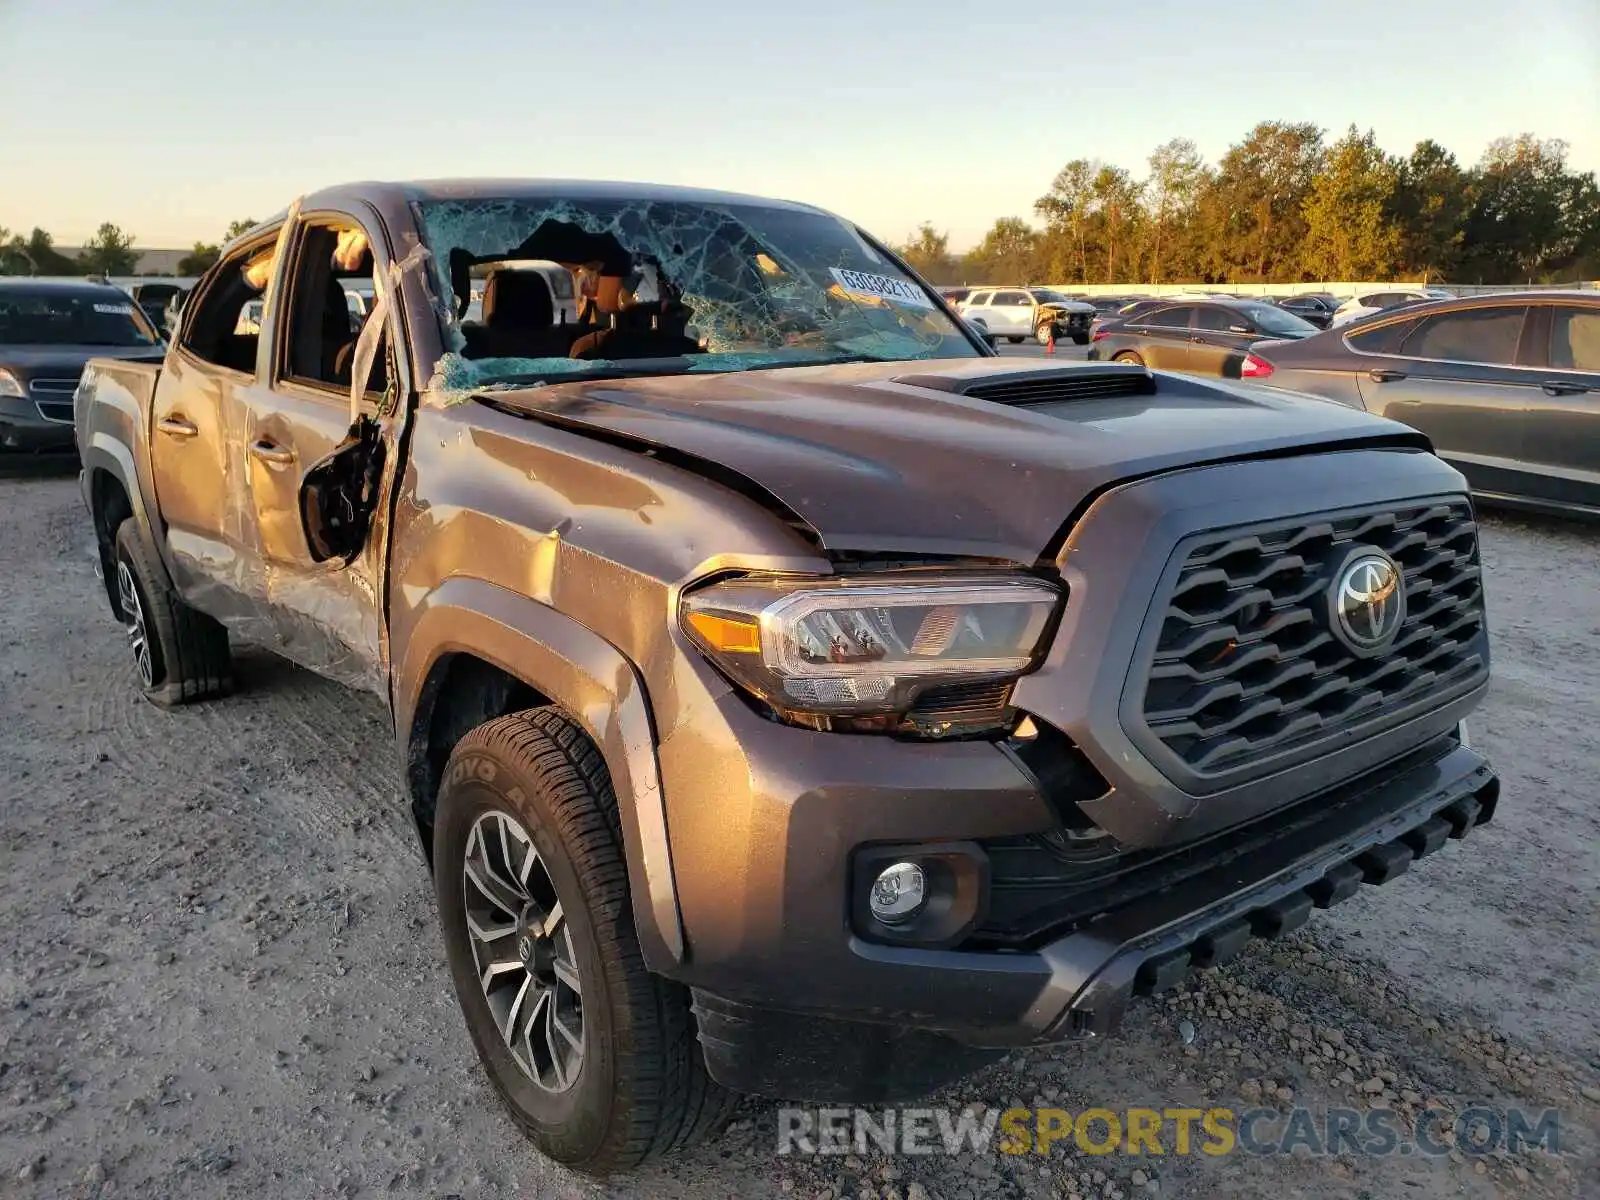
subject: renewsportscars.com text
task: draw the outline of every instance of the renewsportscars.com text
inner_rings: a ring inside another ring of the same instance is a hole
[[[1093,1155],[1282,1155],[1443,1156],[1456,1149],[1469,1156],[1537,1149],[1559,1154],[1560,1124],[1558,1112],[1470,1107],[1459,1111],[1424,1109],[1409,1130],[1396,1112],[1385,1108],[1357,1109],[1190,1108],[983,1109],[963,1108],[785,1108],[778,1110],[777,1151],[780,1155],[866,1154],[871,1151],[915,1155],[1049,1154],[1058,1147]]]

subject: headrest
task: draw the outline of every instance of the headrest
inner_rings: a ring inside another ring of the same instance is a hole
[[[554,316],[553,297],[547,282],[538,271],[499,270],[491,274],[486,283],[482,305],[483,321],[487,327],[513,325],[525,328],[543,329],[551,326]]]

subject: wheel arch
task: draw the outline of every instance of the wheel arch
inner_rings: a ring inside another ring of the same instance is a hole
[[[432,821],[442,770],[453,747],[471,728],[507,713],[547,704],[556,707],[583,729],[604,759],[616,793],[637,933],[648,965],[658,971],[684,961],[683,933],[673,878],[653,719],[641,677],[621,651],[573,618],[549,606],[482,580],[457,576],[436,587],[417,607],[394,678],[394,703],[412,815],[425,853],[431,856]]]
[[[138,518],[143,532],[148,529],[136,486],[130,486],[132,460],[125,447],[108,448],[96,446],[83,455],[83,473],[82,488],[94,528],[101,578],[113,616],[122,619],[114,583],[116,534],[121,524],[129,518]]]

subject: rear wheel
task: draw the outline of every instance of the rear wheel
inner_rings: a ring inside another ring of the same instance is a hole
[[[1024,339],[1023,336],[1017,335],[1008,335],[1007,340],[1009,343],[1014,345],[1022,343]]]
[[[1122,351],[1113,356],[1112,361],[1128,363],[1135,365],[1141,366],[1145,365],[1141,356],[1135,352],[1131,351]]]
[[[122,620],[143,695],[157,705],[171,707],[223,695],[231,688],[231,662],[227,632],[216,620],[186,605],[166,582],[166,576],[141,535],[137,520],[129,517],[118,529],[115,541],[115,589],[117,614]]]
[[[542,708],[499,718],[467,734],[452,754],[439,795],[435,833],[435,884],[450,969],[470,1035],[492,1083],[514,1119],[545,1155],[577,1169],[602,1176],[681,1149],[721,1130],[737,1099],[706,1075],[686,990],[647,971],[634,930],[616,800],[602,759],[582,731],[554,709]]]

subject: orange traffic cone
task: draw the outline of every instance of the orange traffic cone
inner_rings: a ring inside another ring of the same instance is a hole
[[[1049,330],[1045,350],[1046,356],[1053,356],[1055,353],[1055,346],[1056,346],[1054,330],[1052,326]]]

